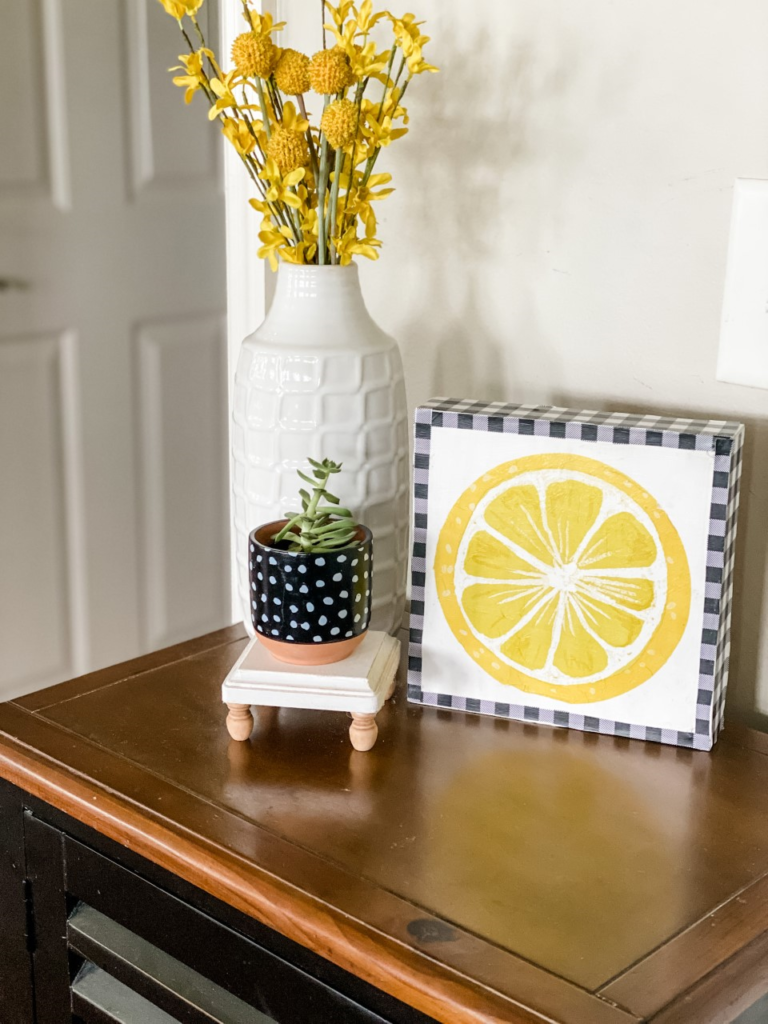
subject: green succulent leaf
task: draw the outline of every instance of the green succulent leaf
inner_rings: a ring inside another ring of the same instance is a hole
[[[311,486],[311,491],[304,488],[299,489],[302,509],[301,513],[289,512],[284,513],[288,521],[274,537],[274,542],[289,541],[289,551],[310,553],[332,551],[355,544],[358,527],[353,514],[350,510],[340,505],[340,499],[327,490],[328,479],[342,470],[342,464],[325,458],[322,462],[308,458],[311,475],[301,470],[297,470],[299,478]]]

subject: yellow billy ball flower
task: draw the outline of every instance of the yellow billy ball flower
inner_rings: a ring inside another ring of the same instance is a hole
[[[326,137],[330,146],[335,150],[343,148],[352,142],[356,136],[358,119],[358,112],[355,103],[348,99],[341,99],[330,103],[323,113],[320,126]]]
[[[266,153],[268,157],[274,160],[283,176],[293,170],[306,166],[309,162],[309,151],[306,139],[303,133],[290,129],[284,128],[281,124],[273,127],[271,136],[266,145]]]
[[[255,31],[240,34],[236,37],[232,45],[232,59],[238,71],[243,75],[250,77],[269,78],[275,67],[279,56],[279,50],[270,39],[263,37]]]
[[[332,50],[320,50],[312,58],[309,64],[308,71],[309,81],[314,91],[322,95],[338,94],[354,82],[354,78],[346,54],[342,51],[334,49]]]
[[[305,54],[290,48],[283,51],[274,70],[275,80],[280,91],[286,95],[299,95],[309,90],[310,82],[308,73],[309,59]]]

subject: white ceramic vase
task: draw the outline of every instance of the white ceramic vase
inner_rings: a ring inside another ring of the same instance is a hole
[[[248,537],[250,530],[299,508],[297,468],[306,468],[308,457],[343,462],[343,471],[332,479],[333,490],[362,523],[372,530],[374,571],[371,628],[391,632],[399,627],[404,612],[409,520],[409,474],[407,411],[401,356],[396,342],[376,325],[365,307],[356,266],[302,266],[280,263],[274,300],[263,324],[243,342],[235,377],[232,442],[234,515],[239,587],[244,623],[252,634],[248,577]]]

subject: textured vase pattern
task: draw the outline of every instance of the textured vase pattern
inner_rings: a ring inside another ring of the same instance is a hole
[[[308,457],[344,462],[342,472],[333,478],[333,490],[373,534],[374,569],[371,628],[393,632],[403,619],[408,552],[409,491],[407,410],[401,357],[395,341],[378,328],[365,309],[355,268],[281,267],[275,299],[265,324],[243,343],[235,379],[232,438],[234,515],[239,587],[244,622],[252,633],[248,572],[248,538],[251,530],[299,508],[297,468],[306,468]]]

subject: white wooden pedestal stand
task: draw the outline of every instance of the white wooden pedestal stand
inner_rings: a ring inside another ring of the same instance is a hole
[[[340,662],[303,669],[274,659],[256,637],[251,641],[222,685],[222,699],[229,709],[226,722],[230,737],[243,742],[250,737],[253,726],[252,705],[350,712],[352,719],[349,733],[352,746],[359,751],[371,750],[379,734],[375,716],[394,691],[400,655],[400,642],[385,633],[370,631],[352,655]]]

